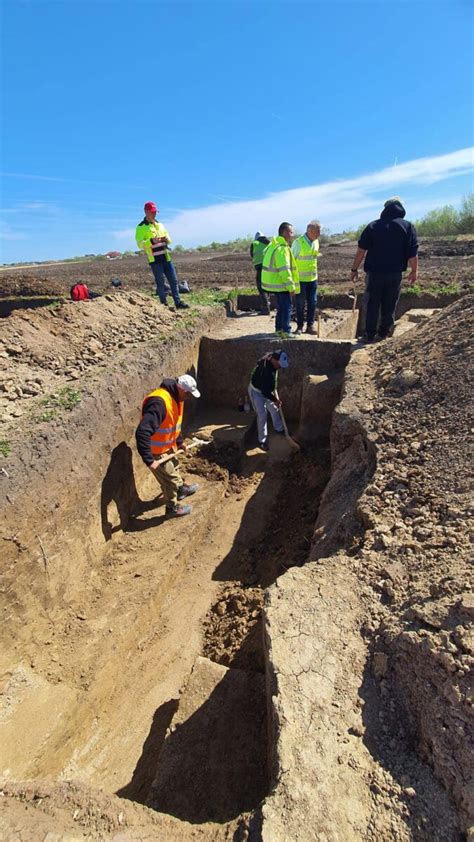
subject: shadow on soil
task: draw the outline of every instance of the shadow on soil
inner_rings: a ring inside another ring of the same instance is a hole
[[[121,442],[112,452],[109,466],[102,482],[101,491],[101,518],[102,532],[106,541],[110,541],[114,532],[137,531],[158,525],[164,521],[164,515],[141,523],[135,520],[138,516],[164,503],[161,493],[151,500],[143,502],[138,495],[133,468],[132,450],[125,442]],[[109,507],[113,502],[118,518],[118,524],[114,525],[109,520]]]
[[[172,699],[159,707],[154,714],[150,731],[143,745],[142,752],[134,771],[130,782],[116,793],[120,797],[144,804],[156,773],[157,759],[165,738],[167,730],[179,705],[178,699]]]
[[[389,676],[381,682],[374,679],[371,656],[365,665],[363,679],[358,695],[364,700],[363,721],[365,730],[363,740],[368,750],[381,766],[389,772],[402,788],[407,786],[408,781],[411,791],[404,799],[406,810],[403,817],[411,838],[417,842],[461,842],[463,837],[456,825],[455,810],[445,790],[436,779],[432,770],[419,756],[415,729],[411,727],[408,718],[400,701],[394,702],[397,697],[396,689],[392,688],[389,693],[387,686]],[[377,784],[373,784],[373,791],[377,793]],[[447,837],[446,832],[448,826],[451,831]]]
[[[264,680],[262,676],[238,671],[228,671],[198,710],[165,738],[165,733],[178,704],[175,699],[158,708],[131,782],[116,794],[143,803],[160,812],[172,815],[181,820],[193,823],[218,822],[223,823],[255,808],[267,793],[265,699]]]

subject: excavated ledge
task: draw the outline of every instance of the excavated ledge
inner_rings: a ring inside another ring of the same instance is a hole
[[[469,779],[472,758],[471,715],[467,703],[467,677],[464,673],[469,619],[473,612],[472,596],[448,596],[431,610],[417,609],[411,613],[391,605],[405,575],[404,566],[383,555],[392,543],[390,524],[383,524],[383,507],[375,520],[365,501],[379,492],[380,433],[372,420],[375,402],[380,401],[380,386],[374,379],[374,358],[366,348],[354,354],[345,372],[341,401],[334,411],[331,433],[332,473],[321,502],[308,561],[303,569],[293,569],[268,590],[265,605],[265,645],[270,731],[272,792],[256,816],[253,839],[275,842],[292,839],[344,842],[348,839],[394,840],[428,839],[432,842],[459,842],[461,828],[469,827],[472,808]],[[431,625],[431,632],[415,623],[413,617]],[[459,648],[448,638],[452,628]],[[437,594],[435,581],[429,591]]]

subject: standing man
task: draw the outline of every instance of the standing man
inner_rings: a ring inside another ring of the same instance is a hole
[[[145,216],[136,229],[136,241],[139,248],[145,252],[155,279],[157,294],[162,304],[166,305],[165,276],[168,281],[175,306],[180,309],[187,309],[189,305],[181,301],[175,269],[168,251],[168,246],[171,240],[166,229],[156,218],[158,210],[156,205],[152,202],[146,202],[144,206]]]
[[[306,333],[315,335],[314,321],[316,308],[317,294],[317,259],[320,254],[319,247],[319,238],[321,231],[320,221],[312,220],[307,226],[306,233],[295,239],[292,245],[292,253],[296,260],[301,288],[299,293],[296,297],[297,328],[295,334],[301,334],[303,330],[305,305],[307,305],[307,326]]]
[[[360,236],[351,274],[352,285],[357,281],[359,267],[365,257],[364,267],[367,282],[366,291],[368,296],[365,327],[365,333],[362,342],[374,342],[380,313],[380,323],[378,327],[378,337],[383,340],[391,333],[394,323],[395,310],[400,293],[402,274],[410,265],[409,283],[413,283],[417,280],[418,266],[418,244],[415,226],[405,219],[406,212],[399,197],[393,197],[385,202],[380,218],[368,224]]]
[[[277,390],[278,373],[279,369],[288,367],[289,361],[286,352],[278,350],[264,355],[258,362],[252,373],[248,391],[252,406],[257,415],[257,421],[259,445],[262,450],[268,451],[267,410],[270,414],[275,431],[280,434],[284,433],[280,412],[281,402]]]
[[[135,432],[138,451],[144,462],[151,470],[161,487],[165,502],[167,517],[179,517],[191,513],[191,505],[181,505],[179,501],[195,493],[200,487],[196,484],[185,484],[180,476],[178,458],[174,457],[160,464],[159,457],[179,449],[185,449],[181,433],[184,403],[191,396],[196,398],[200,397],[195,379],[189,375],[183,375],[175,379],[165,379],[157,389],[149,393],[143,401],[141,421]]]
[[[269,245],[270,241],[262,232],[257,231],[253,242],[250,247],[250,253],[254,267],[256,271],[256,283],[262,303],[261,305],[260,314],[265,315],[270,315],[270,296],[262,288],[262,284],[261,280],[263,255],[265,248]]]
[[[262,267],[262,288],[267,292],[274,293],[276,300],[276,310],[275,331],[280,335],[289,336],[291,331],[291,304],[292,296],[300,291],[297,266],[291,250],[291,245],[295,237],[293,226],[289,223],[284,222],[279,225],[277,237],[273,238],[264,251]]]

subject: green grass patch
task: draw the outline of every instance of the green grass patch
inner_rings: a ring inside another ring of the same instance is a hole
[[[67,386],[46,397],[40,401],[40,405],[43,409],[38,416],[39,421],[49,422],[59,415],[60,411],[70,411],[81,402],[81,393],[69,386]]]
[[[323,285],[318,285],[317,290],[317,294],[320,295],[328,295],[335,294],[335,290],[332,287]]]
[[[452,283],[444,285],[434,284],[429,286],[423,287],[417,284],[402,288],[402,292],[413,294],[419,296],[426,294],[439,296],[440,295],[447,295],[458,294],[460,291],[459,283],[452,282]]]
[[[11,447],[9,442],[5,440],[0,440],[0,455],[4,457],[6,457],[10,454],[11,450]]]

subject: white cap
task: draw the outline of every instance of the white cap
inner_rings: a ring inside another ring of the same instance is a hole
[[[196,381],[192,376],[188,375],[182,375],[177,378],[177,384],[183,391],[191,393],[194,397],[199,398],[200,394],[199,390],[197,389],[197,385]]]

